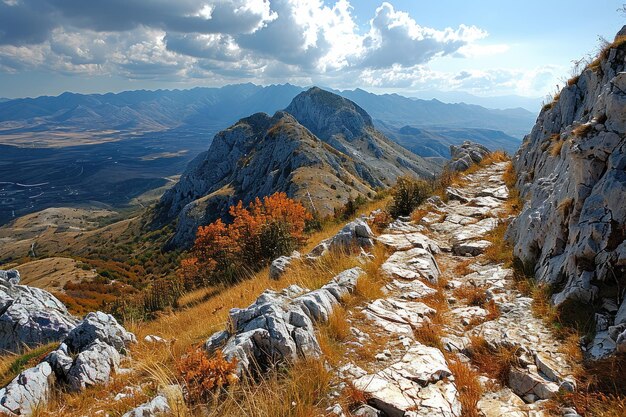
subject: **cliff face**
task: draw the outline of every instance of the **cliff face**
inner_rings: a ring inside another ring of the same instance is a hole
[[[626,302],[623,302],[626,283],[626,137],[626,41],[619,35],[613,43],[577,78],[572,79],[555,100],[542,110],[532,131],[525,139],[514,159],[514,167],[518,177],[517,185],[525,202],[523,210],[508,231],[509,238],[515,243],[514,252],[527,269],[533,270],[538,281],[551,284],[554,289],[553,302],[559,305],[569,300],[578,302],[595,313],[598,334],[609,331],[609,327],[622,325],[626,329]],[[615,348],[614,340],[609,337],[593,355],[599,356]],[[613,327],[610,333],[615,335],[617,328]]]
[[[315,88],[297,96],[285,112],[277,112],[273,117],[260,113],[248,117],[216,135],[209,150],[201,154],[190,163],[177,185],[164,194],[157,206],[153,223],[158,226],[178,219],[175,238],[169,243],[173,247],[187,247],[193,243],[197,227],[227,215],[228,207],[241,200],[246,204],[255,198],[282,191],[323,215],[332,213],[334,207],[345,204],[349,197],[373,195],[373,188],[392,184],[397,176],[405,174],[429,176],[436,170],[436,166],[390,142],[372,127],[371,118],[354,103],[328,92]]]

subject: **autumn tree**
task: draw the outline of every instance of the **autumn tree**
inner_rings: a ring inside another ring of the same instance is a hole
[[[199,227],[191,257],[181,263],[181,272],[185,280],[185,287],[190,288],[220,282],[234,282],[249,273],[258,270],[277,257],[289,253],[305,242],[304,226],[312,217],[302,204],[287,197],[286,193],[276,193],[261,199],[257,198],[246,207],[241,202],[229,208],[229,213],[233,220],[230,224],[226,224],[220,219],[206,226]]]

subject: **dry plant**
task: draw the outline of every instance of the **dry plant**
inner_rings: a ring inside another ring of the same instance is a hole
[[[205,410],[202,410],[201,415],[208,417],[308,417],[320,415],[324,415],[325,406],[324,402],[327,398],[331,386],[332,374],[326,367],[323,359],[307,359],[295,363],[290,367],[277,370],[269,373],[259,381],[248,380],[244,381],[235,389],[229,390],[209,403]]]
[[[503,346],[493,347],[481,336],[470,336],[470,344],[468,348],[468,353],[472,363],[478,367],[481,371],[490,377],[499,381],[503,386],[507,384],[509,375],[511,368],[519,364],[517,348]]]
[[[478,409],[478,403],[482,396],[483,390],[479,378],[480,374],[468,364],[462,362],[457,359],[453,359],[447,358],[448,366],[455,379],[455,384],[458,390],[459,399],[462,409],[461,417],[479,417],[481,415]]]

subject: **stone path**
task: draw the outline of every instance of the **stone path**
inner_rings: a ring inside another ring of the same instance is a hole
[[[448,203],[436,197],[430,199],[426,207],[429,212],[418,225],[406,219],[395,221],[377,240],[392,249],[392,253],[381,268],[390,279],[385,288],[386,297],[357,308],[364,319],[352,321],[353,333],[358,336],[357,345],[372,332],[386,336],[387,344],[377,348],[376,363],[360,364],[349,356],[338,372],[346,385],[351,384],[370,398],[368,405],[354,411],[352,415],[421,416],[461,416],[460,390],[448,365],[451,358],[471,365],[468,348],[472,337],[481,337],[494,351],[500,347],[513,350],[518,358],[508,377],[507,385],[483,375],[479,377],[484,393],[478,404],[479,414],[486,416],[542,416],[545,402],[561,389],[570,390],[575,389],[567,357],[559,351],[559,343],[540,319],[535,318],[531,311],[532,300],[515,290],[512,271],[500,265],[490,264],[481,254],[491,243],[483,239],[484,235],[497,226],[504,213],[503,205],[509,194],[501,176],[507,163],[497,163],[466,177],[467,186],[447,189]],[[419,343],[419,330],[425,326],[440,326],[442,349]],[[492,307],[472,305],[457,295],[468,289],[480,294]],[[448,305],[439,312],[443,319],[435,320],[436,310],[428,305],[438,291],[443,293]],[[335,407],[333,413],[341,415],[341,410]]]

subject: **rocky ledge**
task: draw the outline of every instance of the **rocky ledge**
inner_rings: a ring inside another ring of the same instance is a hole
[[[17,270],[0,270],[0,351],[18,352],[26,346],[34,346],[62,340],[77,323],[77,319],[73,317],[59,300],[47,291],[19,284],[21,276]]]
[[[517,186],[525,203],[522,212],[509,228],[508,237],[515,245],[514,252],[529,273],[534,275],[539,282],[549,284],[555,291],[552,300],[555,305],[574,304],[574,308],[585,313],[592,322],[595,317],[597,336],[588,349],[589,357],[600,358],[618,350],[626,351],[626,305],[623,292],[623,278],[626,274],[626,74],[626,43],[617,42],[608,48],[597,66],[586,68],[579,77],[572,79],[553,102],[544,106],[530,135],[526,137],[514,160],[515,171],[518,175]]]
[[[5,387],[0,390],[0,415],[17,416],[30,416],[35,408],[47,402],[51,393],[55,390],[81,391],[90,386],[108,382],[113,373],[119,372],[122,359],[127,353],[128,346],[136,341],[134,335],[126,330],[110,315],[100,312],[89,314],[69,332],[58,348],[47,355],[41,363],[22,372]]]
[[[293,285],[280,292],[268,290],[261,294],[253,304],[243,309],[234,309],[230,311],[228,329],[214,334],[207,340],[205,347],[210,354],[214,353],[217,349],[221,349],[227,360],[237,359],[238,375],[250,374],[267,369],[275,364],[283,362],[292,363],[299,358],[307,358],[318,357],[321,353],[313,323],[327,322],[334,309],[346,295],[353,291],[359,277],[364,272],[358,267],[342,272],[321,288],[312,291]]]

